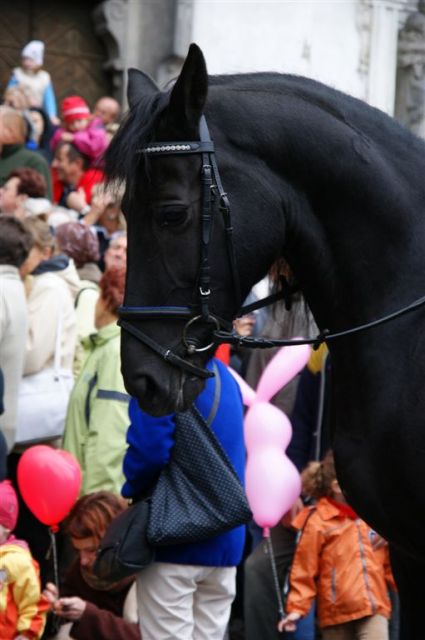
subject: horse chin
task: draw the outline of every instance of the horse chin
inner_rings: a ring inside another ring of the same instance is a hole
[[[136,398],[141,409],[151,415],[157,417],[187,410],[192,404],[201,391],[204,385],[204,381],[197,378],[186,378],[177,371],[177,375],[169,377],[169,384],[165,384],[165,379],[161,379],[161,384],[151,378],[143,377],[132,381],[126,385],[130,395]]]

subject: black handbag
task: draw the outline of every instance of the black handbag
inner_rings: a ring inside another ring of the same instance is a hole
[[[113,520],[101,541],[94,566],[94,573],[100,578],[114,582],[138,573],[152,562],[154,558],[154,548],[146,541],[146,533],[151,499],[147,498],[130,506]]]
[[[175,442],[169,463],[162,470],[150,496],[134,504],[113,521],[101,542],[94,567],[95,574],[104,579],[115,580],[137,573],[154,560],[154,547],[201,541],[216,536],[251,520],[252,516],[242,485],[224,450],[209,426],[214,419],[220,398],[221,384],[219,373],[215,367],[216,383],[215,397],[210,414],[206,421],[194,406],[186,412],[176,414]]]
[[[163,469],[151,497],[151,506],[147,532],[148,542],[155,546],[160,546],[196,542],[201,541],[223,533],[239,525],[247,523],[252,517],[242,485],[224,450],[211,429],[196,407],[192,406],[190,410],[176,415],[175,443],[169,464]]]

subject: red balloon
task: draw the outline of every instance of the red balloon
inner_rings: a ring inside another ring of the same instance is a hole
[[[52,448],[45,445],[37,445],[26,450],[20,459],[17,470],[17,481],[23,499],[36,518],[44,524],[51,526],[57,525],[67,516],[78,497],[80,491],[82,478],[80,466],[72,454],[66,451]]]

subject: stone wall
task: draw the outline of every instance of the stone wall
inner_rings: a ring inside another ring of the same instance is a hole
[[[157,0],[149,2],[142,0],[105,0],[96,9],[94,16],[98,31],[109,51],[109,71],[114,74],[117,97],[125,99],[125,69],[134,66],[148,72],[161,86],[177,74],[191,42],[195,42],[203,49],[210,74],[261,71],[274,71],[304,75],[317,79],[367,101],[393,115],[396,93],[397,51],[399,30],[403,27],[407,14],[416,8],[416,0],[304,0],[259,0],[255,2],[248,0]]]

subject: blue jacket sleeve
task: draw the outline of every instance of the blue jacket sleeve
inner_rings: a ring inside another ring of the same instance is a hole
[[[10,78],[6,87],[6,89],[10,88],[17,85],[18,83],[17,79],[13,73]]]
[[[132,399],[129,406],[130,426],[127,432],[127,440],[128,448],[124,458],[123,469],[126,480],[122,490],[122,495],[127,498],[136,497],[148,490],[157,478],[161,470],[169,460],[174,441],[175,422],[174,415],[167,415],[159,418],[151,416],[141,410],[136,400]]]
[[[57,116],[57,108],[55,95],[52,83],[49,83],[44,93],[43,98],[43,108],[50,118]]]

